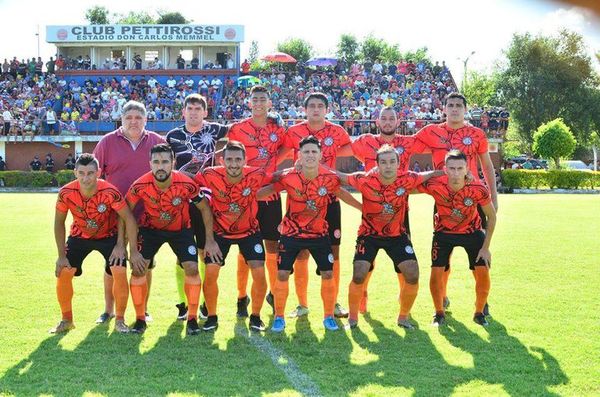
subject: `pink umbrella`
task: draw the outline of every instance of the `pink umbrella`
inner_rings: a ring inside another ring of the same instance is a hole
[[[261,58],[262,60],[270,62],[289,63],[295,63],[297,62],[295,58],[288,54],[280,52],[273,52],[275,53],[268,54]]]

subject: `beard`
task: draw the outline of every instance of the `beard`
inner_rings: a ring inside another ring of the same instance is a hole
[[[172,173],[160,170],[155,173],[153,173],[154,179],[159,182],[163,182],[167,180],[168,180]]]

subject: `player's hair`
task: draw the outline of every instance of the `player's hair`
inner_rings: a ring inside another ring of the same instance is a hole
[[[314,144],[318,146],[319,150],[321,150],[321,144],[319,140],[314,136],[313,135],[309,135],[301,140],[299,143],[299,147],[300,149],[305,145],[310,144]]]
[[[265,86],[261,85],[255,85],[257,86],[253,86],[250,91],[250,96],[251,96],[255,93],[262,93],[266,94],[269,99],[270,97],[270,93],[268,89]]]
[[[391,106],[384,106],[380,111],[379,116],[380,118],[384,111],[392,111],[396,116],[397,118],[397,113],[395,109]]]
[[[467,105],[467,102],[466,97],[462,94],[458,92],[451,92],[446,98],[444,102],[444,105],[446,105],[449,99],[458,99],[462,100],[463,104],[466,109]]]
[[[241,142],[233,140],[229,140],[226,144],[223,149],[223,157],[224,157],[227,151],[241,151],[243,155],[244,159],[245,158],[246,152],[245,146]]]
[[[99,169],[99,163],[98,161],[93,154],[87,153],[82,153],[78,158],[75,163],[75,169],[79,166],[86,166],[90,164],[94,164],[96,169]]]
[[[132,100],[126,102],[122,110],[122,116],[124,116],[130,111],[137,111],[139,112],[144,116],[142,117],[146,117],[147,113],[146,108],[144,104],[140,102]]]
[[[186,96],[184,100],[183,106],[184,108],[189,104],[199,104],[204,108],[202,109],[207,110],[207,101],[205,97],[199,94],[191,94],[187,96]]]
[[[314,92],[307,95],[304,101],[304,107],[308,106],[309,101],[314,99],[322,101],[325,105],[327,108],[329,103],[327,96],[324,93],[320,92]]]
[[[446,163],[450,160],[463,160],[466,162],[468,161],[466,155],[462,152],[461,151],[456,149],[452,149],[446,154],[445,159],[445,163]]]
[[[169,153],[172,160],[174,159],[174,154],[172,149],[170,145],[166,143],[161,143],[153,146],[150,151],[150,156],[152,156],[152,154],[159,153]]]
[[[399,162],[399,156],[396,150],[392,146],[388,144],[384,144],[377,150],[376,155],[376,162],[378,162],[381,154],[394,153],[396,157],[396,158]]]

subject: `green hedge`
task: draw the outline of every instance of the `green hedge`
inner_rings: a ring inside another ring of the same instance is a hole
[[[76,178],[71,170],[61,170],[54,174],[43,171],[0,171],[0,177],[4,182],[4,187],[45,187],[62,186]]]
[[[502,182],[504,187],[511,189],[534,188],[534,189],[545,188],[578,189],[590,188],[595,189],[600,187],[600,172],[587,172],[568,170],[516,170],[508,169],[502,171]]]

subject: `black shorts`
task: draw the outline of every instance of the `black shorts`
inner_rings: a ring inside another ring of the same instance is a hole
[[[237,244],[240,252],[246,261],[265,261],[265,250],[263,244],[263,238],[259,232],[243,238],[235,239],[231,239],[219,236],[215,233],[214,238],[220,249],[223,257],[222,261],[218,263],[221,267],[225,265],[225,260],[232,245]],[[205,256],[204,261],[205,264],[215,263],[210,257]]]
[[[282,208],[281,199],[279,196],[276,200],[270,201],[258,201],[258,210],[257,217],[259,224],[261,234],[264,240],[279,241],[280,235],[278,228],[282,220]]]
[[[396,273],[401,273],[398,265],[403,262],[409,260],[417,260],[413,246],[407,234],[405,233],[397,237],[387,237],[359,236],[356,241],[356,248],[353,261],[366,261],[370,263],[372,271],[374,261],[380,249],[383,249],[391,259]]]
[[[140,228],[138,236],[138,249],[145,260],[152,260],[160,248],[164,243],[168,243],[175,254],[180,263],[189,261],[198,262],[197,250],[192,229],[184,229],[180,231],[167,231],[144,228]]]
[[[189,212],[191,221],[191,225],[197,248],[203,251],[205,244],[205,237],[206,239],[205,229],[201,212],[193,203],[189,203]]]
[[[82,264],[85,258],[94,250],[99,252],[105,258],[105,272],[110,275],[111,275],[109,259],[117,241],[117,236],[94,240],[95,239],[86,239],[69,236],[66,243],[66,256],[71,267],[76,268],[75,276],[80,276],[82,273]],[[121,266],[126,266],[126,261],[124,257],[123,260],[118,264]]]
[[[476,261],[479,252],[483,245],[485,238],[485,233],[481,230],[468,234],[454,234],[439,232],[434,232],[431,255],[432,257],[432,267],[444,267],[447,269],[450,265],[450,259],[453,249],[458,246],[464,248],[468,256],[469,262],[469,267],[472,271],[475,266],[485,266],[486,264],[482,259]]]
[[[297,238],[285,236],[281,236],[279,243],[278,270],[284,270],[292,272],[294,263],[300,251],[307,249],[311,254],[317,265],[317,273],[324,271],[332,271],[334,259],[331,248],[331,243],[329,236],[325,236],[317,238]]]
[[[335,201],[333,201],[328,205],[325,219],[328,223],[328,232],[331,243],[331,245],[339,246],[341,242],[341,208],[340,201],[334,197]]]

